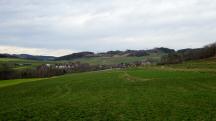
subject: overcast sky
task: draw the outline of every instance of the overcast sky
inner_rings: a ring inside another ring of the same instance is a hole
[[[58,56],[74,52],[83,51],[93,51],[98,52],[110,50],[141,49],[148,49],[162,46],[176,49],[185,48],[196,48],[216,41],[216,0],[0,0],[0,53],[26,53],[38,55],[53,55]]]

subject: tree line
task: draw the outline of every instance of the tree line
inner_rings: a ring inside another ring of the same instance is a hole
[[[213,57],[216,55],[216,43],[211,44],[207,45],[202,48],[194,49],[185,49],[177,51],[178,52],[171,53],[162,57],[161,60],[160,64],[175,64],[185,62],[183,61],[194,60],[203,59]]]
[[[53,64],[43,64],[34,68],[19,69],[15,69],[8,64],[0,64],[0,80],[16,79],[27,78],[39,78],[50,77],[54,76],[63,75],[67,73],[88,72],[86,71],[96,71],[109,69],[118,68],[123,68],[136,67],[141,66],[146,64],[150,64],[150,62],[142,61],[135,61],[137,62],[129,63],[124,63],[109,65],[91,65],[86,63],[74,62],[63,63]]]

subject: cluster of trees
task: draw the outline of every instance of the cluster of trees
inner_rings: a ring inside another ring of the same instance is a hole
[[[0,54],[0,58],[15,58],[17,57],[9,54]]]
[[[173,53],[176,51],[173,49],[165,48],[163,47],[159,47],[161,48],[156,48],[148,50],[145,51],[148,53],[163,53],[168,54]]]
[[[23,78],[37,78],[50,77],[55,76],[62,75],[68,72],[64,69],[56,68],[53,66],[52,67],[44,65],[39,66],[35,68],[20,69],[19,71],[19,69],[15,69],[8,64],[1,64],[0,67],[0,80],[16,79]]]
[[[13,69],[13,67],[11,67],[7,64],[4,64],[0,65],[0,80],[14,79],[25,78],[39,78],[56,76],[61,75],[68,73],[85,72],[90,71],[94,71],[110,69],[115,68],[125,68],[141,66],[143,65],[150,64],[150,62],[144,61],[136,61],[138,62],[130,63],[123,63],[111,65],[90,65],[85,63],[75,62],[64,63],[54,64],[44,64],[39,66],[35,68],[31,68],[18,70]]]
[[[53,68],[42,68],[45,66],[39,66],[35,68],[18,69],[14,69],[14,67],[9,64],[0,64],[0,80],[16,79],[27,78],[35,78],[39,77],[40,78],[45,77],[49,77],[58,75],[62,75],[66,73],[62,70]]]
[[[83,64],[79,62],[72,63],[71,61],[71,63],[67,63],[55,64],[52,65],[48,64],[44,64],[39,66],[35,68],[30,68],[18,70],[19,69],[14,69],[13,67],[8,64],[1,64],[0,67],[0,80],[16,79],[23,78],[39,78],[50,77],[54,76],[63,75],[67,73],[72,73],[83,72],[92,71],[103,70],[111,68],[113,66],[103,65],[95,65]]]
[[[14,77],[14,70],[12,69],[11,68],[8,64],[1,64],[0,67],[0,77],[1,81],[3,79],[9,79]]]
[[[216,43],[212,43],[214,44],[210,44],[202,48],[194,49],[188,49],[180,50],[174,53],[171,53],[167,55],[162,57],[161,62],[161,64],[174,64],[179,63],[190,60],[195,60],[208,58],[212,57],[216,55]]]
[[[21,78],[28,78],[37,77],[35,73],[35,71],[36,70],[32,69],[16,70],[12,68],[9,64],[1,64],[0,67],[0,80],[14,79]]]

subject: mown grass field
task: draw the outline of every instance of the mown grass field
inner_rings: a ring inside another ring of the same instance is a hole
[[[216,121],[216,74],[214,66],[215,59],[211,59],[209,60],[205,60],[189,62],[177,65],[167,66],[158,66],[138,68],[134,68],[123,70],[113,70],[93,72],[70,74],[53,78],[36,80],[32,79],[28,80],[18,80],[20,82],[2,86],[0,82],[0,120],[5,121],[25,120],[30,121],[46,120],[51,121],[80,121],[87,120],[98,121],[96,120],[125,121],[135,120],[142,121]],[[200,67],[198,63],[202,63]],[[188,63],[191,67],[187,67]],[[11,83],[9,79],[7,83]],[[210,72],[208,67],[210,67]]]

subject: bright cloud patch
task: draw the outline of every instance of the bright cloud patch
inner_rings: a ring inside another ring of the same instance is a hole
[[[48,55],[57,56],[61,56],[73,53],[73,51],[69,50],[57,50],[45,49],[31,48],[27,48],[12,46],[0,46],[0,51],[1,53],[16,54],[25,54],[40,55],[45,55],[50,56]]]

